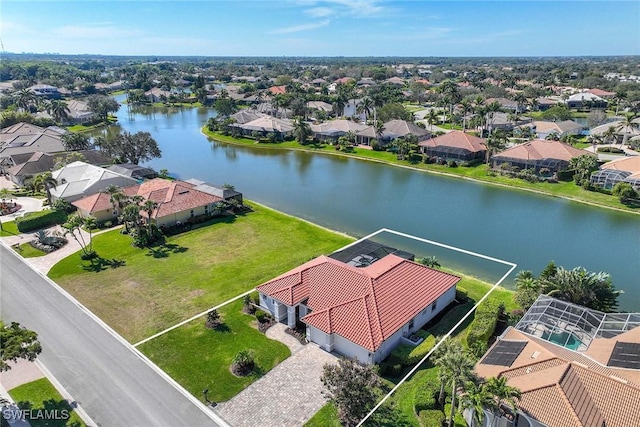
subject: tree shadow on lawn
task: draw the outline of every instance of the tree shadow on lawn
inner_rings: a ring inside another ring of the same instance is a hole
[[[126,265],[126,261],[114,258],[110,259],[106,259],[99,256],[90,260],[90,264],[83,264],[82,269],[86,271],[99,272],[105,270],[109,268],[115,269]]]
[[[174,253],[185,253],[188,249],[187,247],[181,246],[171,243],[163,243],[163,244],[152,246],[148,248],[149,250],[146,254],[146,256],[150,256],[154,258],[167,258],[170,254]]]

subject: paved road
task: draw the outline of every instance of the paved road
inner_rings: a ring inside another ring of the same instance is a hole
[[[0,245],[0,312],[4,321],[17,321],[38,333],[43,350],[39,358],[99,426],[166,426],[170,427],[189,426],[219,426],[203,410],[210,411],[205,407],[199,407],[180,392],[140,357],[36,272],[4,245]]]

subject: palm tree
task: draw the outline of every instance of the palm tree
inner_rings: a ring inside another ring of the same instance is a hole
[[[616,128],[613,126],[609,126],[607,129],[602,135],[603,140],[607,143],[610,143],[610,141],[615,139],[617,135]]]
[[[35,176],[33,180],[33,184],[35,191],[45,191],[47,195],[47,200],[49,205],[51,205],[51,194],[50,189],[55,188],[58,184],[57,180],[52,176],[51,172],[43,172]]]
[[[152,232],[152,216],[153,212],[159,205],[158,203],[152,200],[147,199],[143,204],[141,208],[147,215],[148,229],[148,234],[149,238],[151,238]]]
[[[68,217],[67,221],[62,226],[65,230],[64,235],[70,234],[74,239],[80,246],[84,256],[89,256],[91,253],[87,250],[87,246],[82,233],[81,228],[84,223],[84,219],[78,215],[73,215]]]
[[[493,123],[495,115],[495,113],[499,112],[501,109],[501,105],[497,102],[494,101],[486,106],[484,109],[484,113],[486,118],[487,127],[489,128],[489,134],[490,136],[493,130]]]
[[[532,273],[530,270],[523,270],[518,272],[515,279],[516,293],[514,296],[514,301],[524,309],[522,310],[527,310],[537,298],[541,292],[541,287],[539,282]]]
[[[89,253],[93,252],[92,243],[92,233],[94,228],[97,228],[97,222],[96,218],[90,216],[83,219],[83,225],[88,232],[89,234],[89,238],[88,251]]]
[[[119,187],[115,185],[109,185],[102,193],[109,195],[109,201],[113,209],[114,215],[118,215],[126,203],[127,197],[123,190]]]
[[[25,112],[30,112],[30,107],[37,104],[37,98],[35,94],[29,89],[25,88],[18,91],[14,94],[15,101],[15,105],[20,109]]]
[[[123,208],[121,213],[118,219],[125,224],[125,229],[128,234],[130,231],[130,224],[134,224],[137,229],[138,227],[140,215],[140,207],[134,203],[130,203]]]
[[[405,156],[408,152],[410,148],[410,142],[404,137],[399,137],[394,140],[392,145],[396,148],[398,156],[400,160],[405,160]]]
[[[488,392],[483,384],[477,384],[473,382],[470,382],[465,385],[465,394],[461,397],[464,409],[469,409],[473,411],[473,418],[476,426],[482,426],[485,415],[484,411],[487,409],[494,413],[495,407],[495,401],[492,395]]]
[[[487,148],[486,155],[486,164],[488,165],[490,161],[491,156],[496,152],[503,150],[506,147],[507,137],[503,130],[499,130],[489,135],[485,142]]]
[[[309,137],[313,134],[309,124],[304,121],[302,117],[297,117],[294,121],[293,125],[294,129],[293,128],[293,133],[296,139],[301,145],[305,145]]]
[[[483,387],[486,392],[492,399],[494,403],[490,406],[494,414],[492,425],[497,422],[497,410],[502,413],[501,404],[506,404],[514,413],[517,408],[517,403],[516,401],[520,399],[522,394],[519,389],[508,385],[506,377],[489,377]]]
[[[428,123],[430,127],[430,131],[433,132],[433,127],[438,121],[438,117],[437,113],[435,109],[431,108],[427,117],[427,123]]]
[[[67,106],[63,101],[54,99],[47,102],[46,107],[47,112],[53,117],[55,121],[60,123],[68,121],[70,111]]]
[[[618,133],[623,135],[621,146],[625,145],[630,135],[637,133],[640,128],[640,123],[637,121],[635,121],[636,117],[635,114],[626,114],[623,120],[615,124],[615,127]]]
[[[359,113],[364,113],[366,117],[367,121],[373,110],[374,117],[373,121],[376,122],[377,120],[376,108],[374,104],[373,99],[367,96],[365,96],[361,101],[356,110]]]
[[[437,365],[438,360],[449,354],[451,354],[463,351],[463,348],[459,341],[449,338],[444,340],[434,352],[433,357],[433,363]],[[438,401],[442,407],[444,407],[445,391],[447,380],[446,372],[443,370],[438,370],[438,377],[440,381],[440,389]],[[440,342],[443,338],[436,338],[436,342]]]
[[[473,368],[474,370],[474,362],[470,355],[465,351],[460,349],[460,351],[449,352],[436,359],[434,363],[442,373],[442,377],[451,388],[451,409],[449,419],[448,426],[452,427],[456,410],[456,401],[457,391],[459,386],[474,379]]]
[[[466,98],[461,100],[459,104],[463,119],[463,127],[462,131],[464,132],[466,129],[466,124],[467,114],[472,111],[473,107],[470,100]]]
[[[605,312],[610,312],[614,311],[618,304],[617,299],[620,291],[615,290],[612,284],[610,274],[603,272],[592,272],[588,271],[582,267],[577,267],[571,270],[567,270],[562,267],[558,267],[554,276],[541,279],[542,292],[550,296],[566,301]]]
[[[623,100],[627,97],[625,92],[621,91],[616,91],[614,98],[614,99],[616,102],[616,107],[615,114],[617,117],[619,110],[619,108],[622,103]]]

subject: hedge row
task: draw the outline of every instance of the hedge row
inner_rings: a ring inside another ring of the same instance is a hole
[[[486,347],[489,339],[493,333],[499,316],[503,308],[500,304],[493,301],[487,301],[477,308],[474,319],[470,326],[467,336],[467,343],[470,349],[481,348]]]
[[[16,220],[17,229],[21,232],[27,232],[48,227],[57,224],[62,224],[67,221],[67,215],[64,211],[47,209],[42,211],[28,213]]]

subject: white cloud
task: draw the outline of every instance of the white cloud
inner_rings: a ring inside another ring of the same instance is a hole
[[[334,14],[333,10],[327,7],[314,7],[316,8],[309,9],[305,11],[305,13],[311,16],[316,18],[320,18],[330,16]]]
[[[328,20],[324,20],[318,22],[298,25],[286,27],[281,28],[270,31],[270,34],[286,34],[299,32],[311,30],[327,26],[331,22]]]

